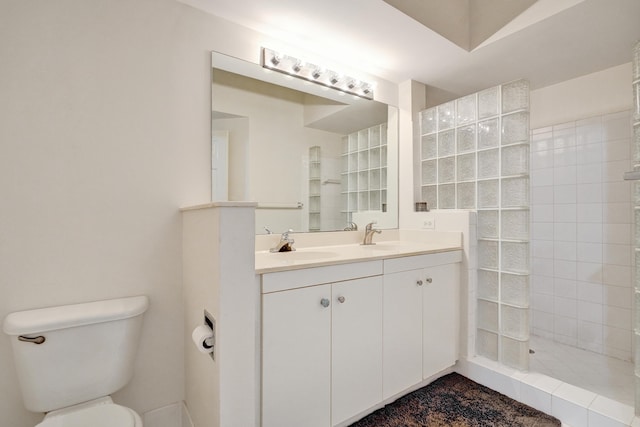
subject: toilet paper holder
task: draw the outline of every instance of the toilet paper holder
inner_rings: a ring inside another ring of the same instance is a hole
[[[203,344],[207,348],[212,348],[212,350],[209,354],[211,358],[215,361],[215,339],[216,335],[215,326],[215,318],[206,310],[204,310],[204,322],[212,331],[212,337]]]

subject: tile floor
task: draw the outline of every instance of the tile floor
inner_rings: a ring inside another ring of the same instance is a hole
[[[537,372],[628,405],[634,406],[634,384],[633,363],[609,357],[558,343],[535,336],[530,336],[530,348],[536,352],[530,355],[530,372]]]

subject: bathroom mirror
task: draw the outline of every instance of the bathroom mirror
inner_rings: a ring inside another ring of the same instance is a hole
[[[362,230],[367,222],[376,221],[379,228],[397,228],[397,167],[398,113],[396,107],[342,93],[325,87],[264,69],[260,65],[215,52],[212,56],[212,201],[254,201],[258,203],[256,210],[256,233],[281,233],[289,229],[299,232],[344,230],[354,223]]]

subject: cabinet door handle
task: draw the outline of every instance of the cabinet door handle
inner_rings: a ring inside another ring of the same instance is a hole
[[[325,298],[322,298],[320,302],[321,305],[326,308],[327,307],[329,307],[330,303],[329,299]]]
[[[344,296],[339,296],[337,299],[340,303],[344,303],[345,302],[345,298]]]
[[[433,279],[430,277],[428,278],[426,278],[426,282],[428,283],[432,283]]]
[[[417,280],[416,284],[419,286],[422,286],[423,285],[423,281],[421,280]]]

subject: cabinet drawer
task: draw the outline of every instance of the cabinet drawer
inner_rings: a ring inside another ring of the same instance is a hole
[[[296,270],[269,273],[262,275],[262,293],[267,293],[328,283],[342,281],[371,276],[381,275],[383,271],[383,265],[381,260],[335,265]]]
[[[387,259],[384,260],[384,273],[386,274],[418,269],[435,266],[460,262],[462,261],[462,250],[457,250],[455,251],[444,252],[438,253],[413,256],[399,258]]]

